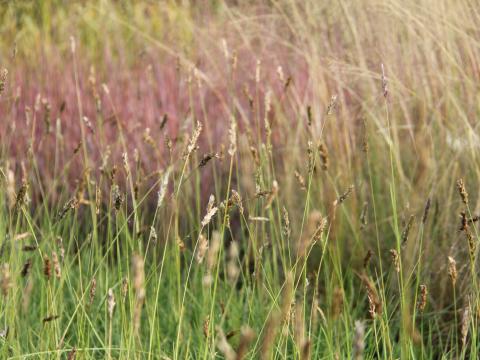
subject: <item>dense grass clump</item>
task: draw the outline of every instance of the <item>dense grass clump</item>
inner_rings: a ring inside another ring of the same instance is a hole
[[[471,1],[298,1],[175,3],[46,0],[5,3],[0,13],[0,358],[115,359],[410,359],[476,359],[479,355],[478,323],[480,319],[478,249],[480,149],[478,133],[480,66],[478,31],[480,13]]]

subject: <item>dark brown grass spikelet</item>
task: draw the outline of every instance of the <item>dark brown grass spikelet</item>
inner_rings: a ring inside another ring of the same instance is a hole
[[[93,277],[91,281],[90,289],[89,294],[89,304],[92,305],[94,300],[95,294],[96,292],[97,282],[95,277]]]
[[[210,319],[209,315],[207,315],[203,322],[203,326],[202,326],[204,338],[205,336],[206,340],[209,336]]]
[[[326,144],[320,143],[318,147],[318,150],[321,162],[321,166],[324,171],[328,170],[329,164],[329,157],[327,149],[325,145]]]
[[[7,78],[8,74],[8,70],[4,68],[0,72],[0,95],[2,94],[6,87]]]
[[[373,255],[373,251],[370,249],[369,249],[366,254],[363,261],[363,267],[365,270],[368,266]]]
[[[50,279],[51,273],[51,264],[50,259],[46,256],[45,255],[44,262],[44,266],[43,270],[44,274],[48,281],[49,277]]]
[[[25,245],[22,247],[22,251],[28,252],[35,251],[38,247],[35,245]]]
[[[361,274],[360,277],[362,280],[366,289],[369,308],[368,312],[373,320],[377,315],[381,315],[383,311],[383,307],[379,296],[375,286],[372,280],[365,274]]]
[[[403,231],[401,237],[401,244],[404,245],[405,245],[408,240],[409,235],[413,224],[414,218],[415,218],[414,215],[411,215],[406,226]]]
[[[459,230],[460,231],[464,231],[468,226],[468,222],[465,210],[460,212],[461,224]]]
[[[463,179],[462,180],[461,178],[457,180],[457,188],[458,190],[463,203],[468,206],[468,193],[467,193]]]
[[[169,119],[168,114],[166,113],[162,116],[162,120],[161,118],[159,129],[162,130],[164,129]]]
[[[57,315],[50,315],[46,317],[41,321],[44,323],[44,324],[48,322],[51,322],[58,319],[60,317]]]
[[[426,285],[422,284],[421,286],[420,284],[420,298],[417,306],[420,313],[423,313],[425,309],[427,302],[427,300],[428,290]]]
[[[68,211],[78,208],[79,203],[77,197],[72,197],[71,199],[67,201],[63,207],[59,212],[57,215],[57,221],[62,220],[66,215]]]
[[[67,356],[67,360],[74,360],[76,357],[76,353],[77,351],[75,347],[73,347],[69,352]]]
[[[28,259],[24,264],[21,271],[21,275],[22,277],[26,277],[29,273],[32,266],[32,259]]]
[[[429,197],[426,202],[422,218],[422,223],[425,224],[427,220],[427,219],[431,204],[431,200]]]
[[[217,155],[216,153],[208,153],[204,154],[200,162],[199,163],[198,167],[201,168],[207,165],[210,161],[211,160],[218,156]]]
[[[342,204],[351,194],[353,192],[354,186],[355,185],[350,185],[346,191],[336,200],[335,199],[334,206]]]
[[[307,110],[306,108],[307,114],[307,122],[308,126],[312,126],[311,125],[313,121],[313,118],[312,109],[311,105],[307,105]]]
[[[17,194],[15,203],[14,208],[15,212],[18,212],[23,205],[24,205],[27,193],[28,187],[28,183],[25,181],[23,181],[21,186]]]

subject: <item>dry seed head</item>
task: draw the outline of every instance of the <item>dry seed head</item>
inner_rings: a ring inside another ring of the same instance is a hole
[[[200,168],[205,167],[210,161],[211,160],[215,158],[218,158],[218,154],[216,153],[211,152],[209,153],[204,154],[198,166]]]
[[[391,248],[390,252],[395,271],[398,273],[400,272],[400,257],[397,251],[398,250],[392,249]]]
[[[350,185],[346,191],[336,200],[334,202],[334,206],[336,206],[343,203],[351,194],[353,192],[354,186],[355,185]]]
[[[427,220],[427,219],[431,204],[431,200],[429,197],[426,202],[422,218],[422,223],[425,224]]]
[[[329,104],[327,108],[326,114],[329,115],[331,115],[335,109],[336,108],[338,96],[333,94],[330,100]]]
[[[289,216],[288,212],[284,206],[282,209],[283,227],[283,233],[286,238],[289,238],[291,233],[291,230]]]
[[[224,356],[226,360],[234,360],[238,357],[236,353],[228,342],[228,341],[222,329],[218,326],[217,327],[217,338],[216,342],[217,346],[220,351]]]
[[[232,194],[231,199],[234,205],[236,205],[239,210],[240,214],[243,215],[244,211],[242,200],[242,198],[238,192],[236,190],[232,189]]]
[[[56,240],[57,245],[59,249],[61,262],[64,263],[65,261],[65,249],[63,245],[63,241],[62,237],[58,236]]]
[[[158,240],[158,236],[156,231],[154,227],[152,226],[151,225],[150,230],[149,241],[151,241],[153,245],[156,245]]]
[[[368,266],[370,262],[373,255],[373,251],[370,249],[369,249],[366,254],[364,258],[363,264],[363,268],[366,269]]]
[[[26,277],[29,273],[32,266],[32,259],[28,259],[24,264],[21,271],[21,275],[22,277]]]
[[[307,113],[307,125],[310,126],[311,126],[312,122],[313,122],[313,118],[312,109],[311,105],[307,105],[307,109],[306,107]]]
[[[68,360],[75,360],[76,356],[76,351],[77,351],[75,347],[73,347],[68,354],[67,359]]]
[[[157,196],[157,208],[159,208],[162,204],[166,194],[168,186],[169,178],[171,172],[171,168],[169,167],[165,172],[162,178],[161,184]]]
[[[458,190],[463,203],[468,206],[468,194],[465,187],[463,179],[462,180],[461,178],[457,180],[457,188]]]
[[[274,200],[277,196],[279,191],[279,186],[277,181],[275,180],[273,180],[272,184],[272,188],[268,196],[264,209],[269,209]]]
[[[115,298],[112,288],[110,288],[108,289],[107,298],[107,307],[110,320],[111,319],[112,319],[115,306],[116,305]]]
[[[454,288],[456,283],[457,277],[457,275],[456,262],[453,257],[448,256],[448,274],[451,279],[452,285]]]
[[[17,213],[21,208],[24,204],[25,204],[27,196],[28,184],[26,181],[22,181],[22,184],[16,196],[16,200],[15,202],[14,209]]]
[[[466,343],[470,324],[470,305],[467,305],[464,309],[463,311],[460,330],[461,336],[462,347],[465,348]]]
[[[120,191],[119,186],[116,184],[115,183],[112,187],[112,192],[114,207],[116,211],[119,211],[122,205],[124,200],[123,196]]]
[[[125,151],[122,155],[122,159],[125,172],[127,176],[128,177],[129,177],[131,173],[130,168],[128,156],[128,153],[126,152]]]
[[[2,94],[6,87],[7,78],[8,74],[8,70],[5,68],[0,71],[0,95]]]
[[[95,276],[91,281],[89,294],[90,300],[90,305],[94,304],[93,303],[96,291],[97,283]]]
[[[54,250],[52,253],[52,261],[55,274],[55,275],[59,280],[61,277],[61,269],[58,256],[56,252]]]
[[[304,177],[296,170],[295,170],[294,174],[300,186],[301,190],[306,190],[306,185]]]
[[[318,150],[321,162],[321,166],[324,171],[328,170],[329,163],[329,159],[328,152],[326,146],[322,143],[320,143],[318,147]]]
[[[59,212],[57,215],[57,220],[61,220],[65,217],[68,212],[69,211],[78,208],[79,204],[78,200],[76,196],[74,196],[65,203],[63,207]]]
[[[361,278],[366,288],[368,301],[370,318],[374,319],[378,313],[378,315],[382,314],[382,304],[378,295],[378,293],[373,282],[371,281],[369,277],[363,274]]]
[[[464,230],[467,240],[469,248],[469,252],[472,260],[474,261],[475,259],[476,247],[476,243],[472,233],[470,230],[470,229],[467,225],[464,229]]]
[[[48,281],[49,277],[50,279],[51,273],[51,263],[49,258],[45,255],[44,262],[44,266],[43,270],[44,274]]]
[[[96,184],[95,199],[95,212],[97,215],[100,214],[100,211],[102,199],[102,193],[101,188],[97,185]]]
[[[201,223],[202,227],[204,227],[208,225],[213,217],[217,212],[218,211],[218,207],[214,206],[215,198],[213,194],[211,195],[210,196],[209,201],[207,205],[207,210],[206,214]]]
[[[401,235],[401,244],[404,245],[405,245],[408,240],[409,236],[413,223],[415,217],[413,216],[415,215],[411,215],[408,222]]]
[[[421,314],[422,313],[423,313],[426,306],[427,300],[428,290],[426,285],[422,284],[421,286],[420,284],[420,298],[418,304],[418,308]]]
[[[229,136],[229,144],[228,153],[232,158],[235,154],[237,149],[237,125],[234,117],[232,115],[230,122],[230,127],[228,132]]]
[[[208,250],[209,246],[207,238],[202,234],[200,234],[199,237],[198,242],[198,246],[196,256],[197,263],[200,264],[202,263],[205,256]]]
[[[313,144],[313,142],[309,140],[307,143],[307,154],[308,158],[307,165],[308,173],[310,176],[314,173],[315,169],[315,154]]]
[[[197,122],[197,125],[193,132],[193,133],[188,145],[184,154],[184,160],[187,160],[192,153],[197,149],[197,143],[202,130],[202,124],[199,122]]]

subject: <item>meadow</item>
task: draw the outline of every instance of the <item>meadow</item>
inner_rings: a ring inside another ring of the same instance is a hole
[[[480,211],[479,183],[480,169],[480,9],[476,0],[305,0],[97,1],[0,1],[0,359],[264,359],[478,359],[480,346],[477,329],[480,318],[478,254]]]

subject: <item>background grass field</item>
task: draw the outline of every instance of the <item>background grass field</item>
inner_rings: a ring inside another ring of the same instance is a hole
[[[478,117],[480,113],[480,11],[476,0],[244,1],[41,1],[0,1],[0,321],[0,358],[22,359],[390,359],[477,359],[479,351],[478,326],[480,314],[478,256],[480,145]]]

